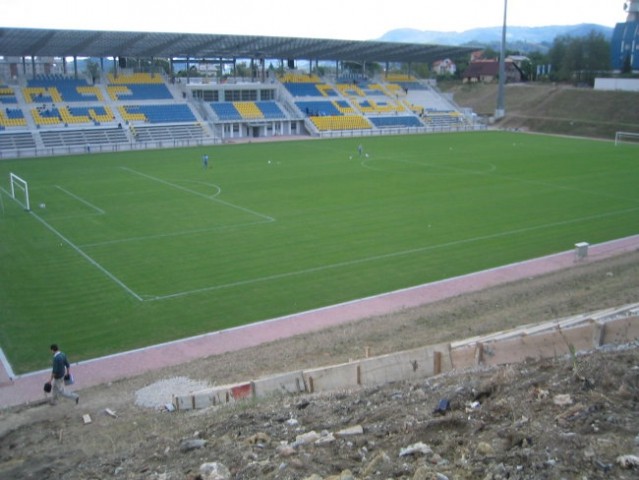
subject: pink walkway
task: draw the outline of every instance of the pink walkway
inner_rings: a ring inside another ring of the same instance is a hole
[[[297,314],[154,346],[73,364],[72,368],[78,379],[75,389],[81,389],[140,374],[152,370],[185,363],[196,359],[254,346],[274,340],[323,329],[332,326],[372,316],[390,313],[404,308],[413,307],[497,285],[570,267],[578,263],[601,259],[639,249],[639,235],[590,246],[587,259],[576,260],[574,250],[436,282]],[[42,386],[49,377],[49,370],[30,373],[11,379],[4,364],[0,367],[0,408],[41,400],[43,396]]]

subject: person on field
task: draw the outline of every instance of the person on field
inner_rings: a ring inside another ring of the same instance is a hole
[[[52,404],[56,404],[59,396],[74,400],[77,405],[79,402],[79,395],[74,392],[67,392],[65,389],[65,377],[70,379],[70,365],[65,354],[60,351],[57,344],[52,344],[50,348],[53,354],[52,367],[50,382],[52,386]]]

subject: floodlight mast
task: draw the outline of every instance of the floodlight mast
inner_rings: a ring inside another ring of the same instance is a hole
[[[505,115],[505,102],[504,98],[505,80],[506,75],[505,70],[506,37],[507,21],[507,0],[504,0],[504,12],[502,34],[499,65],[499,82],[497,98],[497,106],[495,112],[495,119],[502,119]]]
[[[628,14],[627,18],[627,22],[639,21],[639,0],[626,0],[624,4],[624,9]]]

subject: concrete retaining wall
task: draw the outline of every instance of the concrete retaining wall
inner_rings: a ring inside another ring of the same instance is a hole
[[[279,394],[291,395],[304,392],[311,393],[350,389],[359,387],[383,384],[395,381],[414,381],[454,370],[480,365],[494,365],[520,362],[525,360],[558,357],[581,351],[587,351],[605,344],[621,344],[639,340],[639,303],[623,307],[575,316],[555,321],[519,327],[515,329],[472,338],[450,344],[440,344],[379,356],[354,360],[347,363],[278,374],[247,382],[221,386],[174,396],[174,405],[179,410],[191,410],[226,404],[244,399]]]

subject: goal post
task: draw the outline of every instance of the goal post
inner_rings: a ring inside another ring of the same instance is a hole
[[[639,133],[635,132],[629,132],[619,131],[615,133],[615,147],[622,143],[639,144]]]
[[[10,181],[11,197],[24,208],[28,211],[30,210],[30,201],[29,194],[28,185],[27,181],[13,173],[10,173]]]

